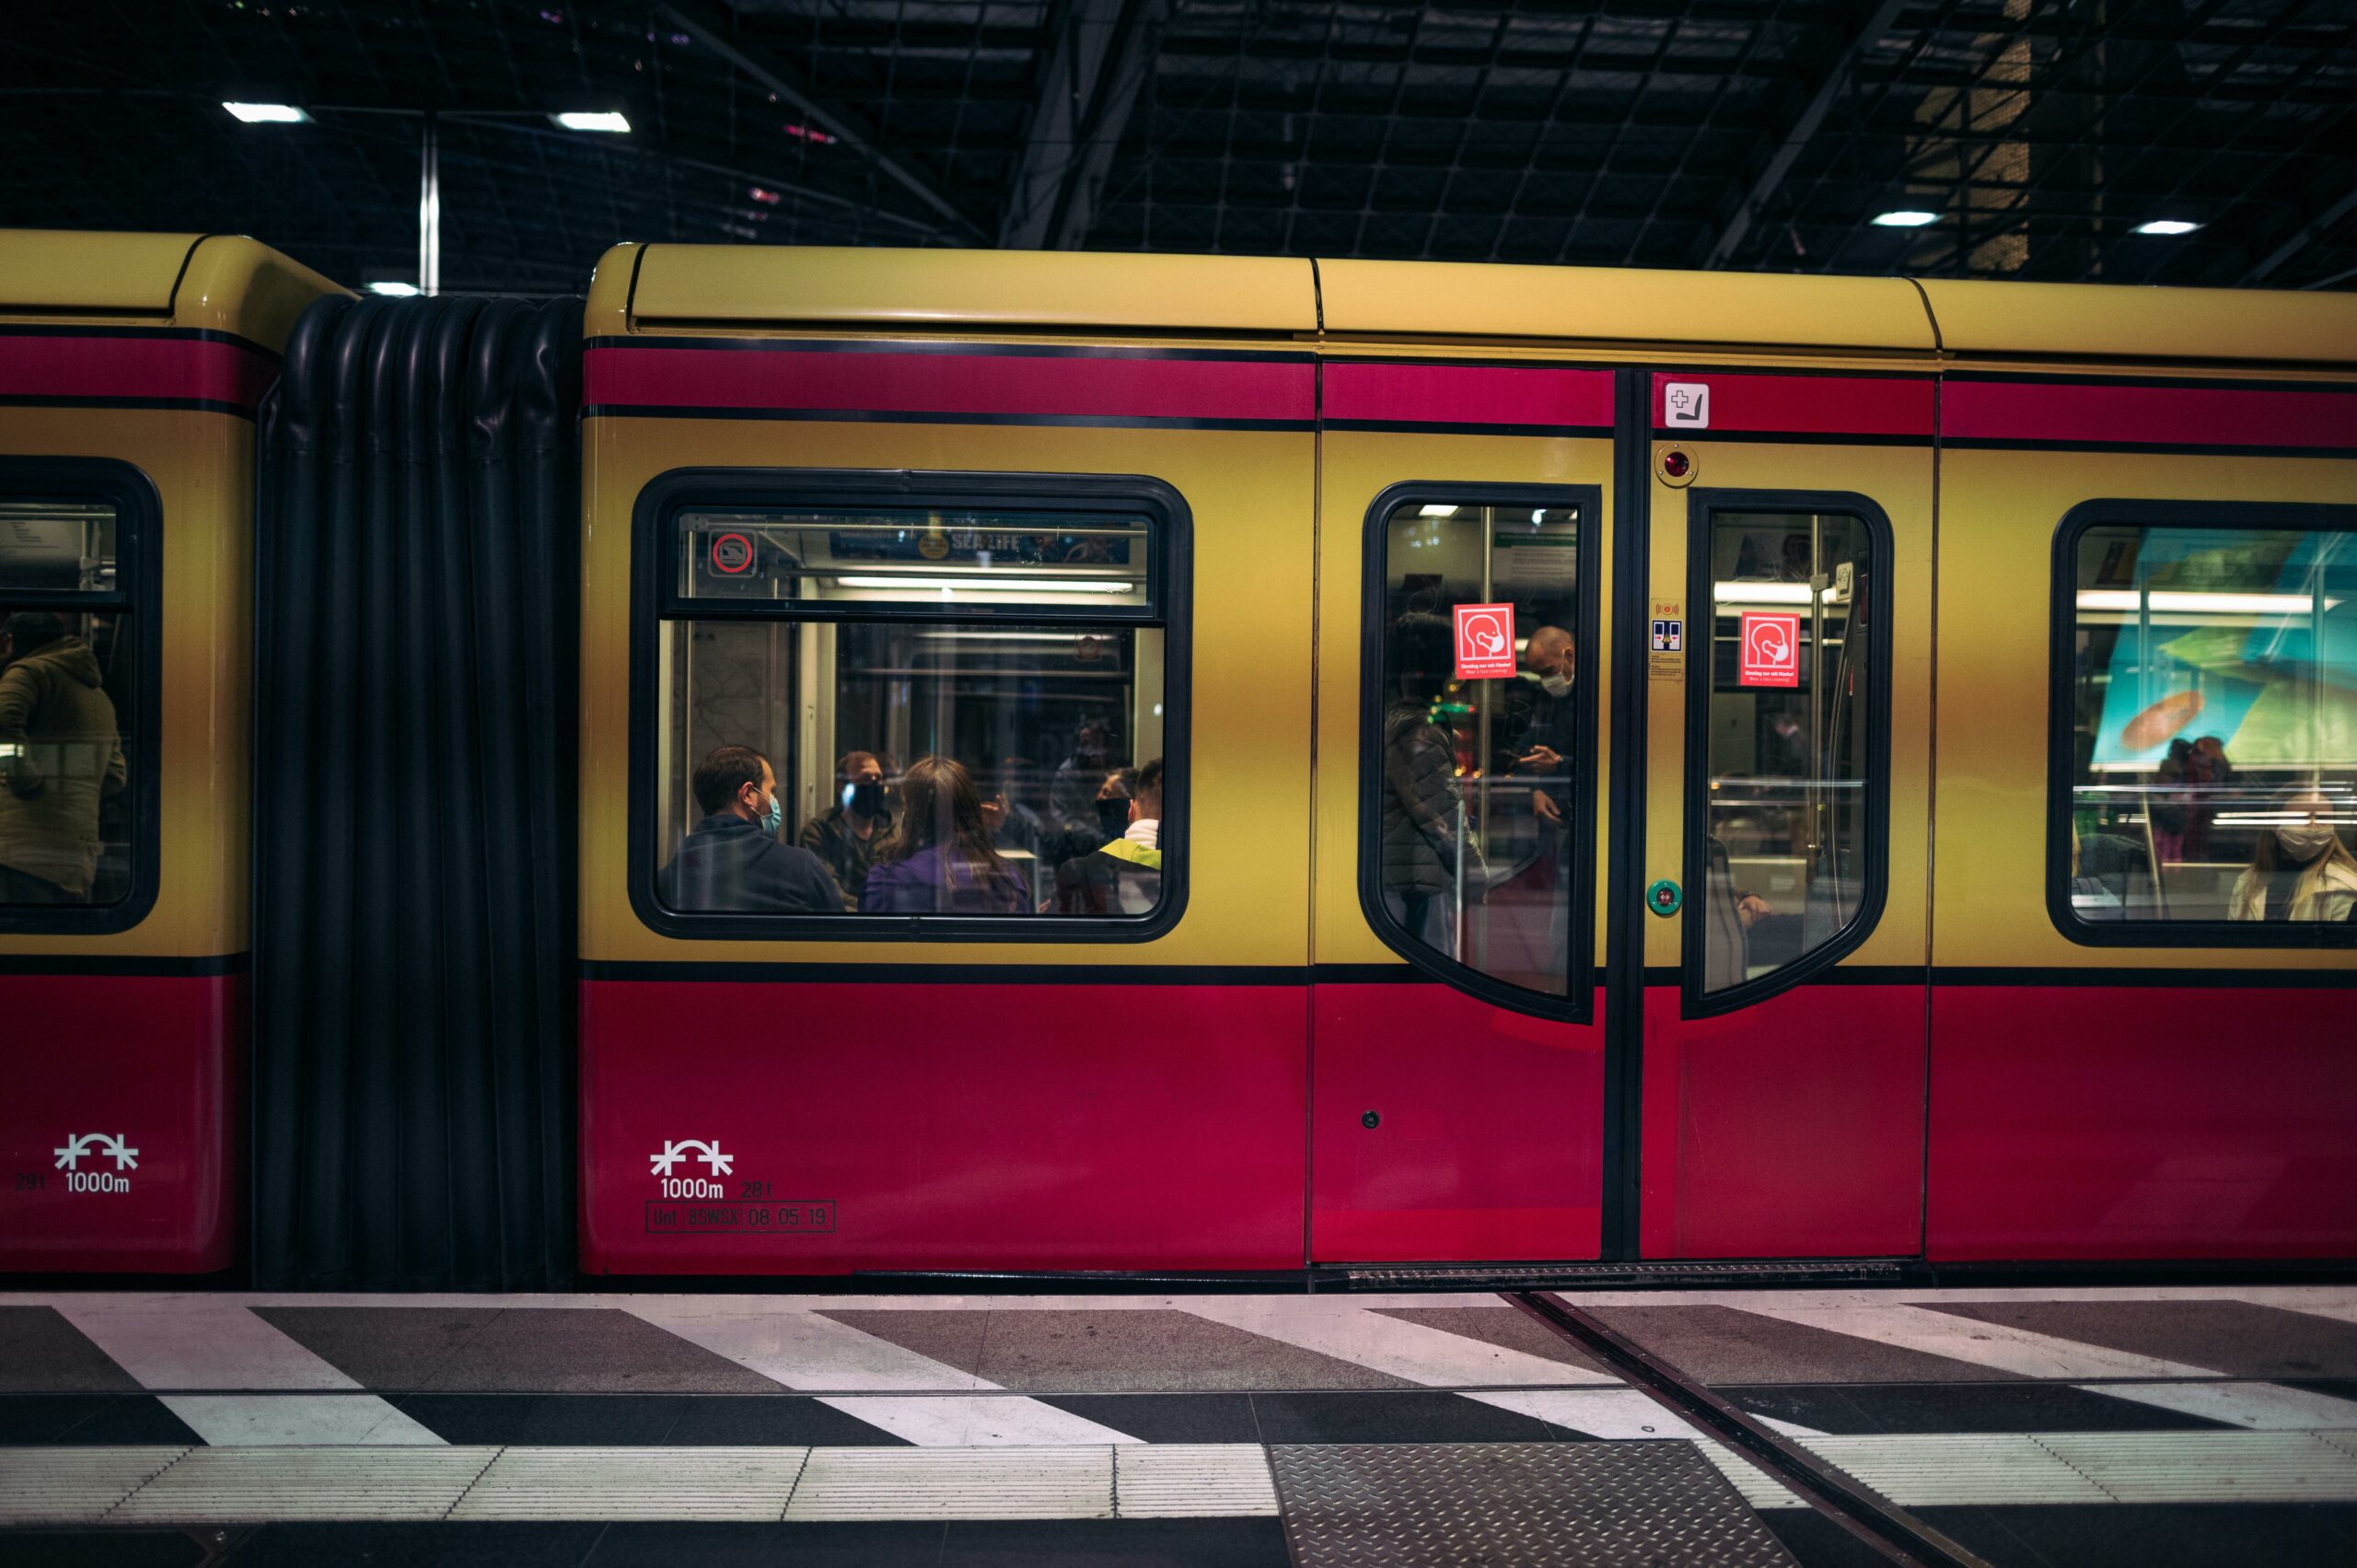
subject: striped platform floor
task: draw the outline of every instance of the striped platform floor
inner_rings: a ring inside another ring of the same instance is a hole
[[[1039,1296],[358,1296],[126,1294],[0,1295],[0,1562],[513,1562],[611,1568],[615,1562],[1755,1562],[1835,1568],[1877,1560],[1798,1497],[1494,1295]],[[2357,1289],[2325,1288],[1590,1293],[1565,1296],[1761,1422],[2004,1567],[2357,1561]]]

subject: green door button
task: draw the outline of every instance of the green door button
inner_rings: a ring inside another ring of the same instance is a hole
[[[1655,915],[1666,918],[1674,914],[1680,909],[1682,900],[1678,885],[1673,880],[1663,878],[1653,882],[1647,889],[1645,897],[1648,907]]]

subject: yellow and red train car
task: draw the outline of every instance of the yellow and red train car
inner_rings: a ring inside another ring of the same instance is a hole
[[[2357,1243],[2357,955],[2332,871],[2308,898],[2274,833],[2355,827],[2357,308],[2324,296],[1261,260],[702,250],[658,246],[610,254],[587,306],[582,930],[585,1268],[629,1273],[1000,1269],[1248,1270],[1605,1260],[2048,1260],[2345,1257]],[[1050,819],[1063,777],[1162,761],[1160,901],[1113,919],[1062,920],[1039,883],[1016,910],[719,917],[665,905],[658,877],[695,815],[682,802],[703,744],[733,738],[776,758],[791,830],[830,811],[843,753],[958,752],[984,796]],[[1504,678],[1448,658],[1453,620],[1482,606],[1512,615]]]
[[[578,1264],[589,1275],[1359,1270],[2339,1260],[2357,1253],[2357,308],[2329,296],[1261,259],[647,247],[610,252],[586,300],[581,424]],[[238,643],[235,611],[165,600],[166,631]],[[16,973],[119,940],[4,937]],[[225,517],[251,482],[230,449],[215,473]]]
[[[15,1269],[185,1272],[222,1270],[240,1256],[248,959],[248,736],[256,411],[297,316],[334,285],[253,241],[231,236],[0,232],[0,611],[45,613],[85,646],[112,720],[64,735],[0,719],[0,744],[29,763],[0,807],[0,869],[35,877],[0,896],[0,1032],[7,1088],[0,1097],[0,1259]],[[102,800],[89,865],[44,848],[23,814],[81,773],[101,773],[119,747],[122,784]]]

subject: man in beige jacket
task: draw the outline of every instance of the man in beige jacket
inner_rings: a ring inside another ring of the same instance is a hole
[[[81,903],[90,899],[99,854],[99,801],[123,790],[127,776],[114,706],[103,689],[101,670],[88,645],[54,613],[21,610],[0,623],[0,905]]]

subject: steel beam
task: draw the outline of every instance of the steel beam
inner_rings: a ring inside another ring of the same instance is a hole
[[[2332,203],[2253,266],[2239,282],[2246,286],[2259,284],[2299,251],[2357,207],[2357,192],[2351,192]]]
[[[1834,59],[1812,98],[1717,237],[1701,266],[1707,269],[1719,269],[1732,258],[1848,84],[1859,56],[1894,26],[1906,0],[1881,0]]]
[[[789,105],[807,121],[868,159],[877,168],[944,220],[946,226],[960,239],[981,240],[983,231],[944,193],[931,176],[883,145],[876,129],[853,111],[820,99],[799,72],[786,63],[757,54],[737,42],[724,8],[696,0],[669,0],[658,9],[699,42],[757,84]]]
[[[1042,78],[1025,147],[1009,192],[998,236],[1002,249],[1059,250],[1078,248],[1094,226],[1100,192],[1141,90],[1154,66],[1169,0],[1071,0]]]

